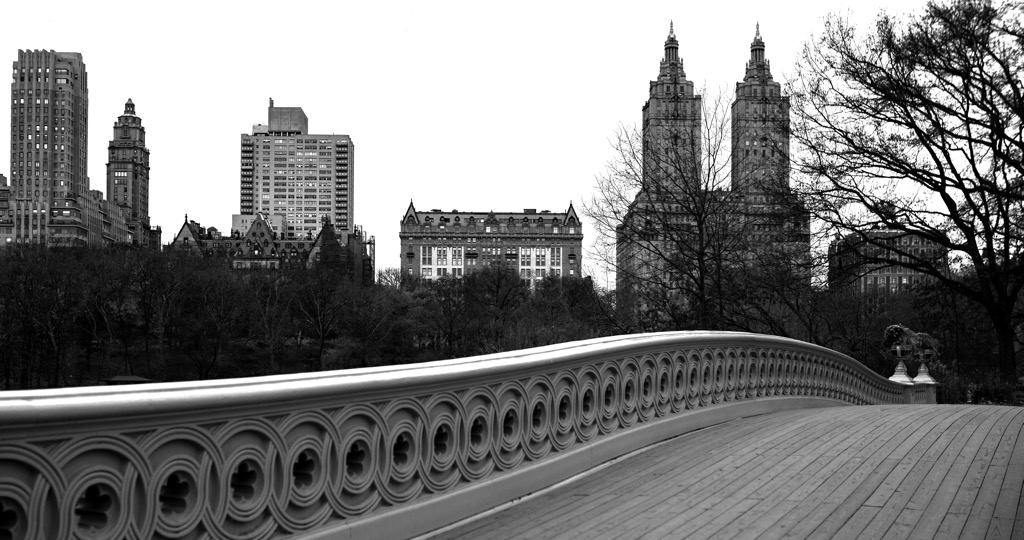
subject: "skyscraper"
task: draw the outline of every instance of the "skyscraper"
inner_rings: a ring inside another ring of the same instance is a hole
[[[325,218],[330,218],[340,236],[353,232],[354,192],[354,146],[349,135],[308,135],[308,119],[300,107],[275,107],[271,98],[268,110],[268,125],[254,124],[252,134],[241,134],[241,170],[240,211],[241,215],[253,215],[259,211],[269,215],[283,215],[285,220],[284,236],[291,239],[315,237]]]
[[[751,268],[750,280],[760,279],[756,272],[783,268],[803,281],[802,272],[809,259],[809,213],[789,189],[789,98],[781,94],[781,85],[773,80],[758,25],[742,82],[737,83],[731,111],[731,130],[723,128],[716,104],[703,109],[701,95],[694,95],[692,83],[686,80],[674,30],[671,24],[657,80],[650,82],[650,96],[643,109],[643,150],[640,187],[616,229],[616,281],[620,307],[662,324],[711,324],[714,295],[722,293],[708,285],[720,286],[740,269]],[[731,155],[722,153],[718,138],[731,131]],[[730,160],[729,177],[716,163],[727,156]],[[704,136],[710,140],[705,155],[701,147]],[[732,189],[727,189],[721,180],[729,180]]]
[[[16,242],[61,244],[86,243],[88,239],[89,216],[82,213],[90,196],[87,172],[88,126],[88,89],[86,68],[81,54],[18,50],[18,59],[13,65],[11,125],[11,192],[14,214],[13,234]]]
[[[145,129],[142,125],[141,120],[135,113],[135,106],[129,98],[123,113],[114,124],[113,135],[108,147],[107,180],[107,193],[109,200],[122,210],[127,224],[128,242],[145,247],[159,247],[150,245],[149,190],[149,151],[145,143]]]
[[[757,25],[743,82],[736,82],[736,97],[732,107],[732,191],[766,191],[776,192],[789,190],[789,128],[790,106],[789,96],[782,96],[780,83],[774,81],[771,74],[769,61],[765,58],[765,47]]]
[[[644,166],[644,190],[653,190],[678,188],[679,177],[692,175],[692,171],[700,170],[701,146],[701,107],[702,96],[694,94],[694,84],[686,78],[682,59],[678,52],[679,45],[674,32],[674,25],[670,23],[670,30],[664,46],[664,56],[661,62],[657,79],[649,82],[649,100],[644,104],[642,118]]]

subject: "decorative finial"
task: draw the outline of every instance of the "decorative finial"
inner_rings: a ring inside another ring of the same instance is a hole
[[[188,220],[188,215],[189,214],[185,213],[185,221],[187,224]]]
[[[756,28],[755,39],[760,39],[759,22],[756,23]]]
[[[670,27],[669,38],[674,37],[674,21],[670,20]]]

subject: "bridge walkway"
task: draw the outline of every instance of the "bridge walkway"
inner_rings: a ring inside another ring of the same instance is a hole
[[[1024,437],[1024,407],[897,405],[844,407],[796,410],[740,419],[683,435],[624,457],[550,489],[435,533],[432,538],[502,539],[507,538],[831,538],[1024,538]]]

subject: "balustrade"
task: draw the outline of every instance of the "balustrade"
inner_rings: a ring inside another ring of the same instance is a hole
[[[598,339],[493,355],[415,365],[232,380],[50,390],[0,392],[0,538],[15,540],[43,538],[196,538],[253,539],[283,536],[324,537],[335,535],[390,537],[423,533],[562,480],[632,450],[710,423],[793,407],[920,402],[934,399],[934,387],[888,381],[850,358],[824,348],[784,338],[739,333],[677,332]]]

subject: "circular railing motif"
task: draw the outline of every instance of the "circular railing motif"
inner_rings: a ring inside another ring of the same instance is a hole
[[[131,423],[94,421],[86,427],[68,425],[30,435],[0,428],[0,538],[18,540],[48,537],[106,539],[132,537],[257,539],[316,529],[330,522],[363,516],[382,506],[403,505],[426,494],[442,492],[575,448],[607,436],[680,413],[729,402],[786,397],[825,397],[853,404],[905,402],[903,389],[839,355],[761,337],[748,343],[734,335],[721,338],[722,346],[682,341],[665,350],[603,354],[598,347],[590,358],[571,355],[518,370],[503,367],[491,378],[484,367],[476,366],[472,384],[449,379],[435,391],[393,386],[355,403],[342,394],[314,405],[285,400],[276,411],[272,402],[251,415],[235,406],[212,412],[203,410],[169,420],[137,416]],[[915,389],[910,396],[915,402],[928,399],[926,393]]]

